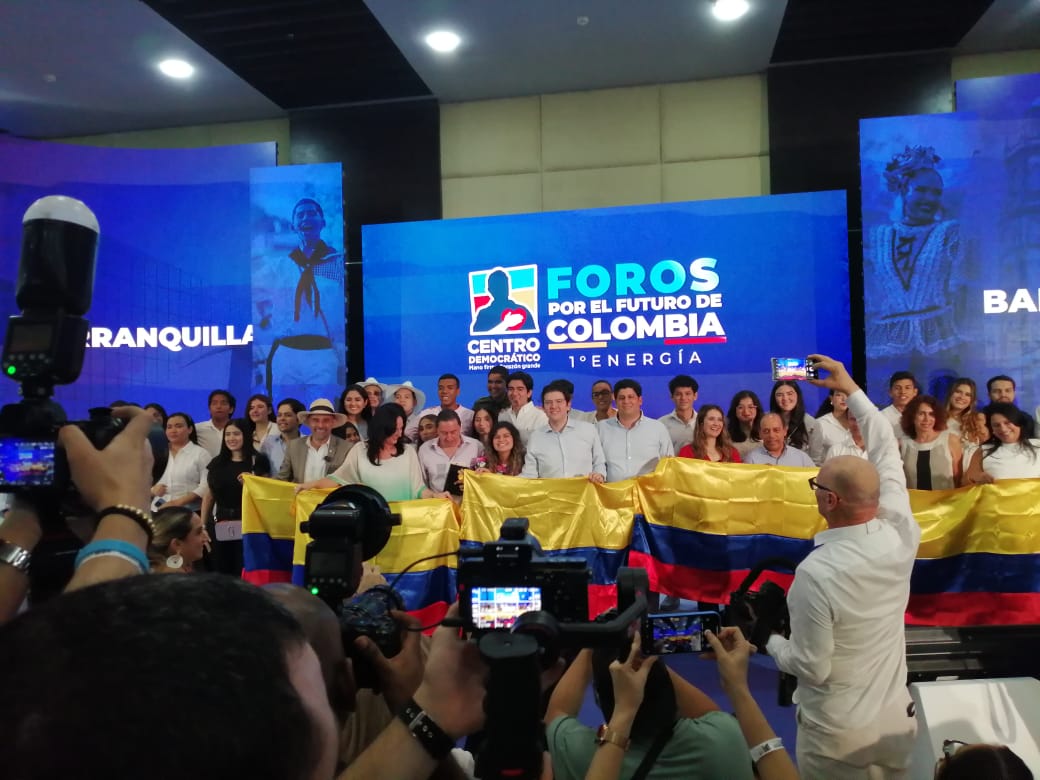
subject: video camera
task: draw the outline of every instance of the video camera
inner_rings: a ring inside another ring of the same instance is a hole
[[[404,602],[394,590],[387,586],[377,586],[346,602],[356,593],[362,574],[362,563],[378,554],[389,540],[392,526],[400,524],[400,516],[391,512],[388,504],[378,492],[364,485],[356,484],[342,487],[329,494],[301,526],[301,530],[312,537],[306,548],[304,586],[328,604],[339,618],[345,652],[353,659],[355,682],[359,687],[376,688],[379,680],[365,657],[354,653],[354,641],[362,635],[372,639],[386,658],[396,656],[401,648],[400,628],[389,612],[404,609]]]
[[[794,572],[796,564],[785,558],[770,558],[759,562],[746,576],[736,591],[731,593],[729,606],[724,612],[724,623],[739,627],[746,639],[757,647],[760,653],[766,653],[766,645],[772,633],[778,633],[786,637],[790,637],[790,619],[785,590],[772,581],[763,582],[757,591],[750,590],[766,569],[780,568]],[[780,671],[778,690],[778,705],[790,706],[798,678]]]
[[[89,420],[69,422],[62,407],[52,400],[55,385],[73,383],[82,371],[89,325],[84,317],[92,302],[99,231],[98,220],[83,202],[66,196],[48,196],[33,202],[25,212],[15,299],[22,314],[9,318],[0,365],[6,377],[19,383],[22,401],[0,408],[0,492],[23,493],[36,509],[46,536],[37,549],[30,572],[32,600],[38,602],[43,595],[60,589],[72,574],[74,554],[67,554],[82,545],[65,528],[64,517],[89,514],[72,485],[65,453],[57,444],[57,433],[64,424],[78,425],[98,450],[104,448],[123,427],[123,420],[113,417],[107,407],[91,409]]]
[[[648,579],[644,569],[621,567],[617,577],[618,599],[617,617],[600,622],[588,620],[588,586],[591,576],[584,558],[546,557],[530,532],[527,518],[510,518],[504,521],[499,540],[484,545],[479,551],[460,553],[458,576],[461,627],[472,633],[490,670],[484,704],[486,715],[485,739],[477,755],[476,775],[483,778],[538,778],[541,772],[544,741],[541,671],[554,663],[563,649],[616,646],[619,658],[626,657],[631,643],[632,629],[647,612]]]

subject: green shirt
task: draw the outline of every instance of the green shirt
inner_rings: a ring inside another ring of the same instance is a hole
[[[696,719],[680,718],[669,741],[659,755],[648,777],[653,780],[753,780],[752,766],[747,746],[735,717],[720,711],[714,711]],[[595,752],[601,748],[595,744],[596,731],[583,725],[574,716],[562,716],[555,719],[547,728],[547,740],[556,780],[583,780]],[[623,761],[620,777],[632,777],[653,741],[649,740],[632,744]],[[616,749],[605,745],[603,749]]]

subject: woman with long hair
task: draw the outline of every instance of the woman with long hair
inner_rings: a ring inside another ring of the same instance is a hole
[[[367,442],[352,447],[341,466],[329,476],[298,485],[298,490],[331,488],[349,484],[362,484],[377,490],[388,502],[441,496],[425,486],[416,450],[405,445],[403,433],[407,418],[403,409],[398,403],[384,403],[377,408],[369,423]]]
[[[485,455],[477,459],[475,466],[478,473],[490,472],[499,474],[515,476],[519,475],[523,468],[526,452],[518,429],[510,422],[502,420],[495,423],[489,435],[490,446],[485,446]],[[478,463],[482,460],[483,464]]]
[[[677,456],[719,462],[727,462],[738,463],[742,462],[741,456],[730,440],[722,409],[716,405],[708,404],[701,407],[697,415],[694,427],[693,442],[681,448]]]
[[[991,432],[990,438],[973,454],[966,478],[966,484],[986,484],[1003,479],[1040,478],[1040,441],[1034,438],[1034,423],[1031,416],[1009,403],[992,403],[984,409],[987,427]]]
[[[790,380],[780,380],[775,383],[770,394],[770,412],[780,414],[788,429],[787,444],[798,449],[808,450],[811,435],[816,426],[815,418],[806,413],[804,399],[799,382]]]
[[[734,395],[731,401],[727,418],[727,428],[731,441],[742,458],[750,451],[760,445],[759,425],[763,414],[762,405],[756,393],[749,390],[741,390]]]
[[[352,384],[345,388],[339,399],[339,411],[346,415],[347,421],[354,424],[362,440],[366,440],[368,436],[368,423],[373,414],[366,391],[360,384]],[[333,429],[333,434],[345,439],[343,427]]]
[[[497,410],[484,404],[475,407],[473,421],[474,436],[483,446],[486,451],[490,449],[490,438],[492,430],[497,421]]]
[[[208,494],[206,479],[206,469],[211,459],[210,454],[198,444],[194,421],[186,412],[174,412],[167,417],[166,434],[169,447],[169,453],[166,467],[161,477],[151,489],[153,500],[152,506],[154,510],[164,505],[175,506],[187,506],[196,511],[201,505],[202,498]]]
[[[975,410],[978,397],[976,383],[971,378],[959,377],[951,383],[944,409],[946,414],[948,430],[961,437],[963,444],[979,445],[988,439],[989,435],[985,428],[985,415]]]
[[[242,571],[241,511],[243,475],[270,476],[270,461],[266,455],[256,452],[252,438],[248,433],[249,421],[240,419],[229,421],[223,431],[220,453],[208,464],[207,483],[210,491],[203,501],[201,514],[214,541],[213,546],[214,570],[239,577]]]
[[[193,566],[203,558],[205,550],[210,544],[210,538],[201,517],[189,508],[178,506],[169,506],[161,508],[153,514],[154,535],[149,544],[148,555],[153,573],[189,573],[193,571]]]
[[[246,406],[247,414],[246,424],[255,450],[259,452],[265,440],[270,437],[280,436],[276,423],[272,400],[269,396],[262,394],[255,394],[249,398]]]
[[[928,395],[918,395],[908,403],[901,416],[901,428],[906,436],[899,441],[908,488],[921,490],[948,489],[960,486],[962,478],[962,462],[963,454],[960,438],[946,429],[945,411],[935,397]]]
[[[847,399],[847,395],[841,391],[831,390],[827,399],[817,412],[816,426],[810,436],[809,454],[816,465],[821,465],[829,458],[831,449],[837,447],[845,448],[854,444],[850,428]]]

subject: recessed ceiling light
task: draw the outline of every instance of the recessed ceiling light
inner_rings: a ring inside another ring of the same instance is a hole
[[[460,37],[453,32],[445,30],[440,30],[429,33],[425,38],[426,44],[436,51],[446,53],[454,51],[460,45],[461,41]]]
[[[712,7],[712,11],[715,17],[721,21],[733,21],[740,18],[748,12],[749,8],[749,4],[747,0],[714,0]]]
[[[167,59],[158,63],[159,70],[165,75],[171,78],[180,79],[185,79],[191,77],[194,72],[194,67],[189,63],[183,60],[177,59]]]

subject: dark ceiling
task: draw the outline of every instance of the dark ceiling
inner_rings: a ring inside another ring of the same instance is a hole
[[[428,96],[432,93],[363,0],[144,0],[147,4],[252,86],[284,109]],[[771,64],[776,64],[955,48],[993,4],[992,0],[788,0],[772,53]],[[422,15],[432,4],[440,10],[452,3],[429,4],[409,1],[399,13]],[[501,8],[519,0],[494,0]],[[575,5],[575,9],[595,8],[594,4]]]
[[[719,23],[711,14],[708,0],[207,0],[0,0],[0,128],[27,138],[52,138],[275,118],[295,109],[424,98],[446,103],[710,79],[751,74],[791,63],[941,50],[956,55],[1040,48],[1040,0],[751,0],[751,12],[734,24]],[[422,42],[426,32],[441,25],[459,30],[464,44],[451,55],[437,55]],[[157,73],[157,61],[173,56],[196,65],[196,77],[178,82]]]
[[[287,110],[326,105],[333,105],[431,95],[429,90],[362,0],[166,0],[144,0],[153,9],[276,104]]]

